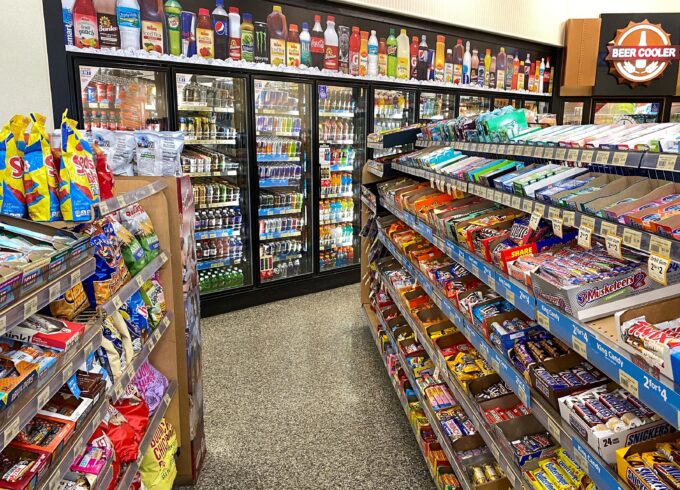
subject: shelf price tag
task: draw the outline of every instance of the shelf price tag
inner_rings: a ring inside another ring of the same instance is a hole
[[[592,150],[582,150],[581,153],[580,162],[583,163],[591,163],[593,160],[594,151]]]
[[[612,165],[619,166],[625,166],[626,164],[628,154],[624,152],[615,152],[613,155],[612,161]]]
[[[572,439],[572,444],[574,447],[573,455],[572,455],[574,459],[578,465],[584,472],[588,472],[588,463],[586,457],[580,448],[580,443],[576,442],[575,438]]]
[[[639,232],[629,228],[625,228],[623,234],[623,242],[626,246],[637,249],[640,249],[641,246],[642,234]]]
[[[525,156],[531,156],[532,152],[532,147],[530,146],[524,146],[522,149],[522,155]]]
[[[99,203],[99,207],[100,215],[102,215],[103,216],[108,214],[109,213],[109,209],[108,205],[106,201],[103,201]]]
[[[581,225],[578,230],[577,241],[578,245],[589,250],[592,246],[592,237],[593,229],[585,225]]]
[[[582,357],[587,360],[588,358],[587,351],[587,347],[585,343],[581,340],[575,336],[572,336],[572,344],[574,351],[575,351]]]
[[[511,202],[511,206],[516,209],[522,209],[521,206],[522,199],[518,196],[513,196]]]
[[[554,159],[557,160],[563,161],[566,159],[566,155],[567,151],[565,148],[557,148],[554,153]]]
[[[678,157],[677,155],[665,154],[659,154],[657,162],[657,169],[664,170],[673,170],[675,169]]]
[[[506,206],[511,207],[512,197],[510,194],[505,193],[501,193],[502,195],[502,203]]]
[[[533,203],[532,201],[528,199],[524,199],[522,203],[522,207],[523,211],[527,213],[531,213],[533,208]]]
[[[617,227],[614,223],[610,223],[606,221],[602,221],[601,224],[600,230],[600,234],[603,236],[612,235],[616,235],[617,231]]]
[[[548,331],[551,331],[550,322],[550,321],[549,317],[539,310],[537,313],[537,320],[538,324]]]
[[[622,242],[622,238],[616,235],[608,234],[605,238],[605,243],[607,252],[612,256],[617,258],[622,259],[622,250],[621,246]]]
[[[552,226],[553,232],[557,237],[562,238],[563,238],[563,219],[561,218],[553,218],[552,221]]]
[[[533,230],[537,230],[539,226],[540,221],[542,218],[542,214],[538,213],[539,212],[534,211],[531,216],[529,223],[529,228]]]
[[[607,164],[609,160],[610,151],[598,151],[596,154],[595,158],[595,162],[599,164]]]
[[[659,283],[665,286],[667,285],[667,272],[670,265],[670,259],[653,254],[651,254],[649,258],[648,265],[648,274],[650,278]]]
[[[554,421],[551,417],[548,417],[548,430],[549,432],[557,442],[561,442],[561,430],[559,424]]]
[[[81,282],[81,271],[82,270],[78,269],[72,273],[71,278],[71,287],[73,287]]]
[[[577,149],[569,149],[568,152],[567,156],[567,160],[571,162],[575,162],[578,160],[579,150]]]
[[[119,208],[123,208],[124,207],[126,203],[125,198],[123,195],[120,195],[116,197],[116,200]]]
[[[661,238],[654,235],[650,237],[650,241],[649,252],[663,257],[670,257],[671,251],[671,241]]]
[[[556,219],[560,219],[561,215],[561,212],[559,208],[553,207],[549,207],[548,211],[548,215],[549,219],[553,220]]]
[[[117,309],[121,309],[123,307],[123,303],[120,297],[116,294],[113,298],[112,300],[115,308]]]
[[[639,397],[638,381],[632,377],[622,369],[619,369],[619,383],[624,389],[632,394],[636,397]]]
[[[37,400],[37,405],[39,409],[40,409],[45,406],[45,404],[51,399],[49,389],[45,388],[38,393]]]
[[[49,288],[49,301],[50,303],[56,300],[61,294],[61,287],[60,283],[56,283]]]
[[[7,444],[18,434],[22,427],[22,423],[21,418],[17,416],[12,421],[7,427],[4,431],[4,441],[5,445]]]
[[[138,287],[141,287],[144,283],[144,281],[140,274],[135,276],[135,281]]]
[[[585,226],[591,228],[594,232],[595,226],[595,218],[588,216],[582,215],[584,216],[581,216],[580,226]]]
[[[515,295],[513,291],[509,289],[506,289],[505,293],[505,297],[510,303],[515,304]]]
[[[564,226],[568,226],[573,227],[575,224],[575,212],[573,211],[565,211],[567,210],[563,211],[562,215]]]
[[[535,203],[534,204],[534,213],[540,214],[542,218],[545,214],[545,205],[537,202]]]
[[[23,311],[24,318],[27,318],[33,315],[37,312],[38,298],[36,295],[28,300],[24,303],[24,313]]]
[[[494,192],[493,200],[500,203],[503,201],[503,195],[500,191],[496,190]]]
[[[538,146],[534,148],[533,156],[538,158],[542,158],[543,156],[544,151],[543,147]]]

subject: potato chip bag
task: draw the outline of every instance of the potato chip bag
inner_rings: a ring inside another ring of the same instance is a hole
[[[52,302],[49,306],[51,315],[57,318],[70,321],[76,318],[80,313],[86,309],[89,304],[87,296],[83,287],[82,283],[77,283],[74,287],[65,292],[63,296]]]
[[[170,423],[164,418],[160,423],[154,434],[150,445],[143,457],[140,467],[141,479],[146,490],[172,490],[177,471],[174,456],[178,448],[178,444],[176,432]]]
[[[54,163],[49,138],[45,130],[45,116],[38,114],[31,114],[32,124],[27,145],[24,154],[24,170],[23,174],[24,192],[29,217],[34,221],[53,221],[61,219],[61,215],[58,194],[58,170]]]
[[[65,221],[89,221],[92,217],[92,205],[99,202],[99,192],[96,168],[92,149],[90,145],[81,135],[77,127],[77,122],[68,118],[66,110],[62,116],[61,135],[62,139],[61,146],[62,155],[59,172],[60,179],[59,190],[59,196],[61,211]]]
[[[146,259],[148,263],[155,258],[160,252],[160,244],[152,223],[150,217],[138,203],[135,203],[130,206],[122,210],[120,214],[122,224],[136,236],[144,250]]]
[[[112,219],[111,223],[120,243],[121,252],[125,263],[130,273],[134,276],[146,266],[148,262],[145,255],[145,252],[141,245],[135,236],[117,221]]]
[[[11,120],[8,126],[3,129],[2,134],[5,136],[3,140],[4,156],[0,162],[0,177],[2,181],[2,202],[0,208],[0,213],[20,218],[26,218],[27,212],[23,178],[24,172],[24,162],[23,158],[25,146],[24,134],[30,119],[24,116],[16,115]]]
[[[115,311],[113,315],[110,317],[111,323],[117,330],[121,338],[125,360],[128,364],[132,362],[135,356],[142,348],[141,342],[137,341],[136,343],[132,337],[125,320],[124,319],[119,311]]]
[[[156,328],[166,313],[167,309],[167,305],[165,299],[164,290],[156,274],[156,276],[143,284],[140,290],[141,295],[147,307],[149,316],[149,320],[154,327]]]
[[[93,223],[83,227],[80,231],[90,237],[90,243],[94,250],[94,255],[96,260],[95,273],[83,281],[86,292],[92,306],[96,307],[108,301],[115,292],[129,279],[130,275],[120,254],[120,249],[117,241],[110,239],[103,226]]]

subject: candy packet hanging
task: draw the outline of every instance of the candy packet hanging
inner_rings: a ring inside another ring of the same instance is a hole
[[[54,162],[49,137],[45,130],[45,116],[33,113],[31,119],[33,123],[30,130],[28,143],[25,150],[23,180],[26,203],[29,217],[34,221],[55,221],[61,219],[61,214],[58,193],[58,169]]]
[[[132,232],[139,241],[144,251],[147,262],[151,261],[159,254],[160,248],[160,244],[152,223],[148,215],[138,203],[135,203],[130,206],[122,210],[120,214],[122,225]]]
[[[0,162],[0,177],[2,181],[2,202],[0,208],[0,214],[21,218],[27,217],[27,211],[23,179],[24,173],[24,152],[25,148],[24,133],[30,121],[26,116],[16,115],[2,131],[3,136],[4,156]]]
[[[59,196],[61,211],[65,221],[87,221],[92,219],[91,206],[99,201],[99,191],[96,168],[92,149],[90,145],[82,136],[77,127],[77,122],[67,117],[67,111],[63,113],[61,129],[61,151]]]

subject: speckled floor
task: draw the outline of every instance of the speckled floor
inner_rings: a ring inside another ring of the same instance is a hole
[[[359,303],[358,285],[338,289],[266,305],[203,320],[204,347],[205,415],[208,453],[197,489],[203,489],[433,489],[434,485],[374,344]]]

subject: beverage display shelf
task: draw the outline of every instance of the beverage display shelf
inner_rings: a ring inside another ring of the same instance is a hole
[[[167,187],[167,183],[160,179],[151,183],[103,201],[93,206],[95,219],[120,210],[160,192]],[[71,227],[75,223],[69,223]]]
[[[226,170],[224,171],[198,172],[184,173],[183,172],[183,176],[194,177],[217,177],[234,176],[238,176],[238,170]]]
[[[400,296],[386,276],[380,271],[381,280],[400,312],[413,331],[418,341],[424,348],[430,358],[438,369],[440,377],[445,383],[470,419],[507,477],[513,488],[521,489],[522,474],[521,470],[513,461],[512,450],[508,447],[498,444],[494,428],[489,425],[456,380],[449,373],[449,369],[443,357],[439,356],[431,341],[428,341],[427,335],[423,335],[408,309],[403,303]]]
[[[268,136],[281,137],[300,138],[300,132],[284,131],[274,131],[258,130],[256,133],[257,136]]]
[[[330,171],[335,172],[353,172],[354,168],[352,165],[329,165],[329,167]],[[320,162],[321,167],[322,165],[328,165],[328,162]]]
[[[177,107],[178,112],[202,112],[229,113],[234,113],[234,107],[217,107],[205,105],[195,105],[185,104]]]
[[[142,348],[137,354],[132,361],[126,368],[119,378],[113,385],[113,393],[111,397],[113,403],[118,401],[125,392],[125,390],[129,383],[134,377],[141,365],[148,360],[149,356],[164,334],[168,329],[172,321],[172,312],[166,312],[156,328],[147,339]]]
[[[61,388],[76,372],[85,361],[89,355],[101,346],[102,338],[101,326],[98,318],[93,314],[81,338],[76,345],[66,351],[64,356],[60,358],[44,379],[36,381],[33,386],[29,387],[20,397],[0,413],[0,426],[1,448],[4,448],[37,413]]]
[[[143,458],[145,454],[150,447],[154,436],[177,390],[177,381],[171,381],[156,411],[150,419],[145,433],[139,444],[139,451],[137,459],[121,470],[122,474],[120,480],[116,486],[116,490],[127,490],[133,482],[135,475],[139,469]]]
[[[303,232],[300,230],[295,230],[291,231],[272,232],[258,235],[261,241],[269,240],[273,240],[301,236]]]
[[[187,145],[236,145],[236,139],[191,139],[187,138],[184,143]]]
[[[349,242],[344,242],[336,244],[330,245],[320,245],[319,248],[320,251],[329,251],[334,250],[338,248],[354,246],[352,241],[347,241]]]
[[[352,223],[354,220],[353,216],[348,218],[345,218],[333,220],[320,220],[319,223],[321,225],[330,225],[341,224]]]
[[[145,282],[153,277],[158,270],[166,263],[169,258],[167,252],[163,251],[127,282],[115,293],[114,293],[108,301],[99,307],[99,309],[109,315],[113,315],[115,311],[123,307],[123,305],[134,293],[138,291]]]
[[[233,265],[237,265],[241,263],[241,258],[236,259],[232,258],[219,258],[221,259],[207,260],[199,260],[197,263],[197,270],[207,270],[216,268],[227,267]]]
[[[284,154],[257,154],[257,162],[260,163],[277,162],[275,163],[282,162],[300,162],[300,156],[291,156]]]
[[[477,184],[466,182],[428,170],[392,163],[392,169],[430,180],[440,189],[455,188],[467,193],[474,194],[504,205],[525,211],[530,214],[538,214],[543,218],[551,221],[559,219],[564,226],[572,226],[578,229],[582,226],[590,228],[593,234],[599,237],[604,238],[610,234],[620,238],[624,246],[649,254],[654,254],[669,258],[673,261],[680,262],[680,242],[671,238],[665,237],[643,230],[578,211],[553,206],[527,197],[523,197]]]
[[[318,144],[337,145],[352,145],[355,143],[353,139],[320,139]]]
[[[295,116],[299,116],[301,111],[297,110],[271,109],[270,109],[256,108],[256,115],[272,115]]]
[[[400,112],[401,113],[395,114],[378,114],[374,115],[374,119],[389,120],[400,120],[405,119],[404,114]]]
[[[259,209],[258,212],[258,216],[260,217],[275,216],[279,215],[296,214],[302,213],[303,210],[300,208],[292,208],[281,207],[277,208]]]
[[[351,192],[348,192],[344,193],[335,193],[323,194],[319,197],[322,199],[342,198],[345,197],[353,197],[353,193]]]
[[[446,119],[444,115],[439,114],[431,115],[425,115],[421,114],[419,119],[430,121],[440,121]]]
[[[260,179],[259,186],[262,188],[291,187],[299,187],[301,180],[299,179]]]
[[[237,236],[241,235],[240,229],[236,230],[232,228],[223,228],[225,229],[213,230],[204,230],[195,232],[195,240],[220,238]]]
[[[272,256],[272,261],[276,263],[277,262],[286,262],[290,260],[293,260],[300,259],[304,256],[300,253],[298,254],[292,254],[286,255],[286,254],[274,256]]]
[[[418,283],[445,315],[464,335],[486,361],[499,375],[522,402],[544,426],[561,446],[576,460],[582,462],[582,466],[600,488],[624,488],[614,471],[602,459],[561,417],[526,380],[507,357],[492,343],[486,339],[482,332],[469,321],[425,274],[411,263],[395,246],[380,229],[379,238],[397,261],[416,279]],[[427,335],[423,335],[418,331],[417,336],[441,371],[447,368],[446,360],[438,354],[438,350]],[[457,382],[451,378],[452,383]],[[447,370],[445,376],[449,376]]]
[[[10,302],[8,306],[0,310],[0,335],[4,335],[9,330],[37,312],[62,295],[67,291],[94,273],[96,264],[95,259],[92,255],[93,249],[89,248],[85,259],[57,277],[34,290],[22,295]]]
[[[332,111],[319,111],[318,115],[320,116],[318,117],[334,117],[349,118],[353,118],[355,117],[355,113],[351,111],[334,111],[330,110]]]
[[[232,201],[212,203],[201,204],[197,203],[195,205],[195,210],[200,210],[220,208],[231,207],[236,207],[240,205],[240,203],[237,199],[236,201]]]

